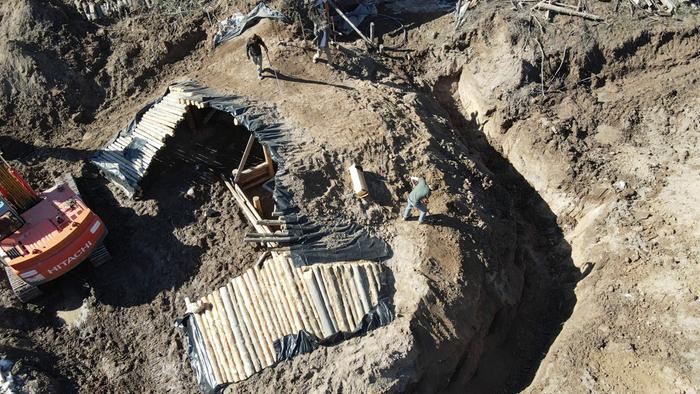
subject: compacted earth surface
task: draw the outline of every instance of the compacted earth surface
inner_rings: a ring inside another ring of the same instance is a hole
[[[154,169],[141,199],[133,200],[104,178],[88,160],[149,102],[163,94],[170,83],[190,79],[223,93],[240,96],[284,123],[293,146],[283,159],[289,172],[279,177],[303,212],[322,222],[356,223],[391,245],[392,257],[383,262],[391,272],[394,322],[357,338],[293,358],[226,389],[232,392],[695,392],[700,385],[699,231],[700,21],[693,3],[684,3],[672,17],[659,16],[620,2],[584,2],[587,11],[605,18],[605,23],[532,10],[529,2],[477,2],[456,30],[450,2],[382,1],[375,23],[385,45],[381,53],[350,37],[336,37],[332,62],[311,62],[314,50],[298,26],[263,20],[220,47],[212,47],[214,21],[255,6],[252,1],[187,1],[179,9],[164,0],[158,7],[107,21],[90,22],[75,11],[72,1],[5,0],[0,5],[0,146],[5,158],[38,189],[48,188],[64,172],[74,175],[87,203],[107,223],[112,261],[96,269],[86,264],[42,288],[46,295],[26,305],[15,299],[5,279],[0,287],[0,358],[13,361],[11,371],[23,392],[199,392],[186,355],[186,341],[174,322],[185,314],[184,298],[205,295],[254,264],[261,252],[242,240],[250,226],[216,175],[198,165],[178,160]],[[411,176],[423,176],[432,188],[427,225],[400,217]],[[245,39],[260,34],[270,48],[262,81],[245,55]],[[347,166],[362,164],[371,196],[362,202],[353,196]],[[269,2],[273,8],[284,9],[284,2]]]

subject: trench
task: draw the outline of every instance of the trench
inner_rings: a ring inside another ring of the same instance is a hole
[[[432,92],[435,101],[447,116],[450,125],[465,145],[472,148],[475,160],[483,164],[497,182],[504,186],[510,195],[516,225],[517,249],[523,252],[516,254],[514,264],[523,268],[524,286],[520,300],[515,307],[504,307],[496,313],[480,346],[481,352],[475,354],[473,344],[467,347],[449,381],[446,392],[492,393],[497,392],[520,392],[529,386],[547,352],[571,314],[576,303],[575,285],[583,276],[573,263],[570,246],[557,222],[557,218],[546,202],[521,173],[489,143],[474,113],[465,115],[456,95],[459,73],[439,78]]]

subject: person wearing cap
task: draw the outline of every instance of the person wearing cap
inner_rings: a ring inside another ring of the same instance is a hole
[[[418,222],[423,224],[428,213],[427,205],[431,192],[429,187],[424,179],[420,177],[411,177],[411,183],[413,188],[408,197],[407,207],[406,208],[403,215],[403,219],[406,220],[410,217],[414,207],[420,212]]]

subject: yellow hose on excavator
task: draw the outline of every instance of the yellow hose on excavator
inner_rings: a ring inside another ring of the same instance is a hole
[[[18,213],[23,213],[38,203],[40,200],[36,193],[31,188],[10,166],[0,155],[0,193],[12,206]]]

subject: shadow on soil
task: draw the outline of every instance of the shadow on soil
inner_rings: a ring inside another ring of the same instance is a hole
[[[441,389],[447,392],[492,393],[497,392],[513,393],[522,391],[531,383],[541,362],[572,312],[576,302],[574,290],[577,283],[583,276],[573,264],[570,247],[557,223],[556,217],[547,204],[516,169],[488,143],[481,126],[476,120],[476,114],[465,117],[453,95],[456,87],[457,76],[440,79],[433,92],[435,100],[425,100],[424,120],[431,130],[440,130],[445,128],[434,115],[444,115],[455,134],[446,138],[458,139],[456,147],[479,164],[500,185],[499,193],[504,193],[508,212],[494,212],[494,218],[511,216],[516,223],[514,250],[510,251],[512,262],[523,275],[523,290],[519,303],[512,307],[487,304],[484,316],[493,315],[493,320],[487,326],[487,335],[482,342],[461,343],[465,352],[450,379]],[[479,230],[455,217],[436,215],[431,218],[431,225],[448,227],[476,234],[480,240]],[[468,212],[469,208],[466,203],[458,202],[449,207],[450,212]],[[452,179],[445,179],[449,187],[458,190],[464,178],[457,176]],[[437,163],[443,173],[452,174],[455,170],[446,163]],[[500,260],[509,255],[505,252],[497,251]],[[460,245],[463,251],[467,250],[468,245]],[[499,231],[497,223],[491,231]],[[481,354],[480,359],[474,359],[475,354]]]

